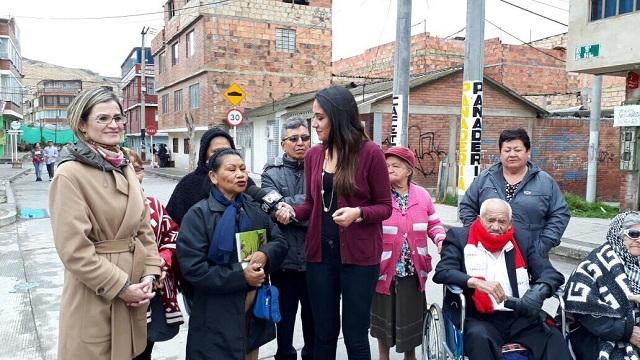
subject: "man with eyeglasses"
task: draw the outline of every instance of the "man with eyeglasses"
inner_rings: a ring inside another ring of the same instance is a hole
[[[297,353],[292,343],[298,304],[301,303],[301,315],[304,343],[301,355],[303,360],[311,359],[313,355],[314,335],[314,327],[308,295],[305,277],[306,266],[304,258],[304,241],[307,229],[307,224],[293,223],[282,228],[289,245],[289,251],[279,270],[271,275],[271,281],[280,290],[280,298],[279,302],[282,319],[277,325],[277,338],[278,348],[275,356],[275,360],[297,359]],[[299,117],[294,117],[286,120],[282,127],[281,146],[284,153],[265,166],[262,176],[262,189],[268,191],[275,190],[283,196],[284,202],[291,205],[297,205],[304,202],[304,157],[310,146],[310,136],[308,123],[306,119]]]

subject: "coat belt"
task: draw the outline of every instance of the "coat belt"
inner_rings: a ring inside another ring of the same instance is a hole
[[[119,239],[96,242],[94,244],[97,254],[108,254],[128,252],[135,252],[136,244],[136,238],[131,237],[129,238]]]
[[[135,237],[121,239],[107,240],[93,243],[97,254],[110,254],[130,252],[133,253],[133,258],[130,282],[135,283],[140,281],[144,271],[146,252],[140,240]]]

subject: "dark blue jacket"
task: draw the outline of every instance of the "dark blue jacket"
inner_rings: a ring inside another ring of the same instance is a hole
[[[561,238],[568,224],[570,217],[570,212],[564,196],[555,180],[547,173],[528,161],[527,165],[529,169],[510,202],[513,214],[513,220],[516,239],[530,238],[542,256],[548,257],[549,249],[560,244]],[[498,163],[485,170],[474,180],[461,201],[458,208],[460,219],[466,227],[478,217],[482,201],[491,198],[499,198],[506,201],[506,184],[502,172],[502,164]]]
[[[183,277],[192,289],[190,293],[192,305],[187,342],[187,359],[229,359],[244,360],[245,353],[275,338],[275,327],[273,323],[252,317],[249,325],[249,337],[246,336],[247,320],[245,314],[245,299],[247,292],[253,289],[246,283],[242,266],[237,260],[237,256],[233,256],[232,263],[228,265],[218,265],[208,259],[208,252],[212,241],[211,236],[226,207],[210,196],[192,206],[183,219],[177,241],[177,257]],[[268,243],[259,248],[263,252],[269,257],[265,269],[269,274],[278,269],[287,252],[287,245],[277,225],[246,194],[240,194],[245,198],[244,209],[252,222],[252,230],[267,229]]]

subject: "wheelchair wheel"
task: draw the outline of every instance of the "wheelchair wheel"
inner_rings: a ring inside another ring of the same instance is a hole
[[[422,356],[422,360],[446,360],[444,347],[446,342],[444,324],[444,320],[440,306],[436,304],[432,304],[429,309],[425,317],[423,327]]]

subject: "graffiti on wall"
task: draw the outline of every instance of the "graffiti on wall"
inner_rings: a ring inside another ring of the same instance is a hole
[[[445,151],[440,148],[440,144],[435,141],[435,132],[422,132],[419,126],[414,125],[409,128],[409,138],[415,138],[412,133],[418,133],[417,137],[418,141],[417,145],[409,146],[414,153],[417,161],[416,169],[424,176],[437,175],[440,162],[447,154]]]

